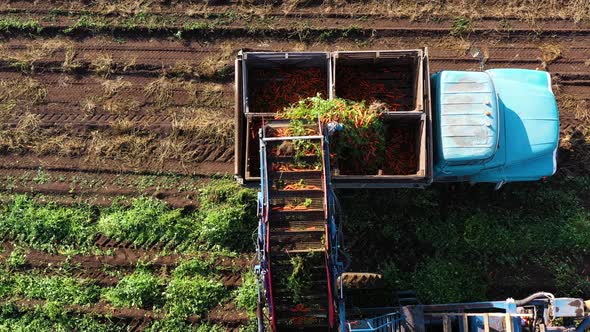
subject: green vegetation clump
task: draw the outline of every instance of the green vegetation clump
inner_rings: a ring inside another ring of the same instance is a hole
[[[240,327],[239,332],[258,332],[258,324],[257,319],[253,318],[252,318],[245,324]]]
[[[198,237],[201,242],[210,245],[240,251],[253,248],[252,234],[256,228],[257,224],[256,209],[256,193],[250,189],[244,188],[231,179],[222,179],[214,182],[204,188],[200,191],[200,208],[199,213],[201,220],[198,226]]]
[[[192,276],[194,277],[174,278],[171,279],[166,289],[166,307],[167,311],[171,316],[182,317],[186,317],[193,314],[200,315],[213,307],[219,303],[226,297],[228,292],[221,283],[210,278],[199,275]]]
[[[209,22],[204,22],[200,21],[202,22],[193,22],[185,23],[183,26],[182,30],[185,31],[207,31],[211,30],[216,26]]]
[[[274,276],[276,282],[289,290],[289,294],[292,299],[292,303],[293,305],[304,302],[307,295],[309,295],[309,291],[312,287],[312,268],[321,264],[323,264],[324,256],[322,252],[312,252],[302,255],[294,255],[290,257],[288,268],[277,271]],[[254,292],[255,289],[248,290],[251,292],[248,296],[255,296]],[[250,297],[248,301],[254,301],[254,299]],[[250,302],[250,305],[255,304]]]
[[[24,19],[16,17],[6,17],[1,19],[0,20],[0,32],[7,32],[16,30],[25,31],[29,31],[33,32],[40,33],[43,29],[39,22],[39,21],[28,19]]]
[[[252,271],[248,271],[242,275],[242,283],[239,288],[235,292],[235,300],[238,308],[246,309],[252,317],[254,315],[257,305],[258,297],[258,293],[256,277]]]
[[[471,264],[443,259],[433,258],[420,265],[414,276],[413,285],[423,301],[430,303],[444,303],[463,302],[474,298],[479,299],[485,298],[485,283],[481,282],[480,271],[474,270]]]
[[[111,213],[107,213],[102,215],[98,222],[98,231],[105,235],[120,240],[127,240],[138,246],[151,243],[164,242],[170,245],[177,245],[187,240],[194,228],[194,219],[190,216],[184,216],[181,210],[177,209],[170,209],[165,203],[154,198],[140,197],[132,202],[131,208],[127,209],[123,208],[117,209]]]
[[[138,247],[149,246],[159,242],[182,251],[194,249],[197,242],[207,249],[225,249],[243,251],[254,247],[250,236],[257,226],[256,207],[256,195],[253,190],[244,188],[231,179],[219,179],[211,182],[200,191],[201,209],[195,212],[188,212],[181,209],[172,209],[162,201],[149,197],[141,197],[133,200],[130,207],[121,206],[116,203],[110,208],[100,209],[84,205],[65,207],[53,203],[43,204],[37,203],[32,197],[25,195],[15,196],[11,202],[0,208],[0,235],[8,237],[18,244],[50,252],[60,251],[79,252],[87,252],[93,248],[93,241],[100,234],[119,240],[129,241]]]
[[[186,331],[195,332],[223,332],[226,330],[222,326],[211,324],[202,324],[197,326],[187,323],[185,319],[177,317],[169,317],[162,320],[155,321],[147,328],[146,328],[145,332],[188,332]]]
[[[132,274],[123,278],[119,282],[114,288],[107,290],[104,294],[105,299],[115,306],[120,307],[135,307],[149,309],[160,307],[163,302],[163,284],[162,280],[143,268],[140,268]]]
[[[100,296],[100,287],[94,284],[94,281],[62,276],[45,276],[30,274],[13,273],[8,277],[0,282],[0,287],[7,296],[9,294],[16,297],[33,300],[44,300],[64,304],[76,304],[80,305],[89,304],[97,302]]]
[[[306,257],[298,256],[290,258],[290,262],[292,266],[292,272],[288,275],[286,279],[286,283],[288,288],[291,292],[293,296],[293,302],[300,303],[303,299],[303,294],[311,285],[311,277],[309,269],[310,265],[307,261]]]
[[[472,27],[470,19],[466,17],[462,16],[455,18],[452,24],[450,34],[453,36],[461,36],[472,30]]]
[[[172,272],[172,277],[169,281],[165,291],[166,304],[165,307],[171,321],[165,324],[171,324],[180,319],[180,321],[193,314],[200,315],[222,301],[227,297],[228,292],[221,282],[215,280],[213,273],[213,268],[210,263],[194,258],[181,262]]]
[[[0,299],[2,299],[7,296],[11,294],[12,290],[12,284],[10,276],[8,273],[1,273],[0,276]]]
[[[201,324],[195,328],[195,332],[225,332],[226,330],[225,328],[219,325],[211,324]]]
[[[86,247],[91,244],[96,234],[93,210],[86,206],[64,207],[51,203],[42,206],[27,196],[21,195],[15,197],[12,203],[6,207],[0,215],[0,234],[7,235],[12,239],[37,249],[52,251],[56,248],[67,248]]]
[[[193,258],[181,262],[173,271],[171,275],[175,278],[181,278],[190,277],[196,275],[206,275],[210,273],[212,269],[212,267],[210,263],[197,258]]]
[[[45,332],[66,331],[89,332],[114,332],[120,330],[113,324],[105,324],[100,322],[96,319],[86,315],[73,316],[64,311],[62,306],[53,303],[49,303],[42,307],[32,310],[19,310],[16,305],[9,303],[5,303],[0,306],[0,331],[26,331]]]
[[[26,264],[26,253],[24,249],[19,247],[15,247],[6,261],[7,266],[11,268],[17,268]]]
[[[177,317],[170,317],[160,320],[155,320],[150,326],[145,329],[145,332],[175,332],[192,331],[194,330],[189,323],[187,323],[185,319]]]
[[[108,23],[102,18],[89,15],[82,15],[74,24],[64,30],[64,33],[71,33],[78,30],[87,30],[95,32],[99,31],[104,30],[108,27]]]

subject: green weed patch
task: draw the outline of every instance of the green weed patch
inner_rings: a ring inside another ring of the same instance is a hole
[[[200,200],[201,204],[199,213],[202,219],[198,225],[198,237],[201,242],[214,246],[218,246],[232,250],[242,251],[254,247],[252,235],[257,226],[256,207],[256,194],[253,190],[244,188],[231,179],[221,179],[209,185],[201,190],[200,195]]]
[[[1,19],[0,20],[0,32],[21,31],[33,32],[40,33],[43,29],[38,21],[29,19],[24,19],[17,17],[6,17]]]
[[[93,242],[100,234],[116,239],[130,242],[137,247],[148,247],[157,243],[166,243],[165,248],[173,248],[180,251],[188,251],[200,247],[207,249],[218,249],[243,251],[253,249],[253,244],[251,236],[257,225],[255,192],[250,189],[244,189],[230,179],[220,179],[211,182],[201,190],[200,196],[201,208],[194,212],[170,208],[162,201],[149,197],[141,197],[132,201],[131,206],[114,205],[109,208],[99,208],[83,205],[64,207],[53,203],[41,204],[31,197],[24,195],[15,196],[8,204],[0,207],[0,235],[6,236],[19,244],[50,252],[62,251],[75,252],[87,252],[95,248]]]
[[[88,206],[62,207],[55,204],[39,205],[30,197],[21,195],[16,197],[10,205],[4,208],[0,216],[0,234],[6,235],[12,239],[36,249],[53,251],[57,248],[71,249],[76,248],[87,248],[92,242],[96,234],[95,222],[95,212]]]
[[[226,297],[228,292],[221,283],[205,277],[198,275],[191,278],[173,278],[168,285],[166,289],[166,308],[168,313],[173,316],[184,317],[195,314],[200,315],[213,307],[222,301]]]
[[[219,282],[215,280],[211,264],[194,258],[180,263],[172,272],[172,276],[166,287],[165,294],[165,309],[172,323],[177,319],[183,319],[191,315],[199,315],[210,309],[225,299],[228,294],[228,290]]]
[[[162,306],[163,300],[163,281],[152,273],[140,268],[132,274],[123,278],[115,287],[107,290],[104,294],[105,299],[115,306],[120,307],[134,307],[147,309],[151,309]]]
[[[413,277],[412,283],[423,301],[430,303],[445,303],[460,302],[475,298],[480,299],[485,298],[486,285],[481,278],[481,271],[476,270],[469,264],[462,262],[445,259],[439,259],[435,257],[426,261],[419,266]]]
[[[182,262],[173,270],[172,275],[175,278],[183,278],[190,277],[196,275],[208,275],[212,271],[213,267],[210,263],[197,258],[193,258]]]
[[[44,332],[67,331],[90,332],[111,332],[120,331],[120,328],[112,324],[108,324],[102,323],[92,317],[84,315],[78,316],[73,316],[64,311],[62,306],[52,303],[50,303],[34,310],[20,310],[16,305],[8,303],[0,306],[0,331],[27,331]]]
[[[21,298],[31,300],[43,300],[63,304],[73,304],[82,305],[96,303],[100,296],[100,287],[94,284],[93,280],[82,280],[70,277],[60,276],[46,276],[31,274],[17,273],[13,273],[0,278],[0,297],[8,297]]]
[[[235,301],[238,308],[246,309],[252,317],[254,315],[257,306],[258,296],[258,291],[257,287],[256,278],[252,271],[248,271],[242,275],[242,283],[240,287],[235,291]]]
[[[133,201],[131,208],[122,208],[114,212],[102,215],[98,222],[98,231],[106,236],[120,240],[127,240],[138,246],[151,243],[164,242],[174,246],[184,242],[188,239],[195,226],[196,221],[194,217],[190,215],[186,216],[178,209],[174,210],[169,208],[165,203],[156,199],[152,198],[141,197]]]
[[[171,317],[158,321],[153,321],[155,322],[144,331],[147,332],[184,332],[188,331],[193,332],[224,332],[226,329],[218,325],[208,324],[203,324],[195,326],[188,323],[182,318],[175,317]]]

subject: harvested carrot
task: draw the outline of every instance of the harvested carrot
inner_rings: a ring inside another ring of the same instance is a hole
[[[291,184],[284,187],[283,186],[283,190],[319,190],[322,189],[318,187],[313,185],[305,185]]]
[[[409,96],[400,88],[411,87],[413,78],[411,72],[405,71],[399,71],[399,69],[382,65],[368,64],[351,66],[345,65],[340,65],[337,73],[336,82],[338,82],[336,94],[340,97],[346,99],[358,101],[365,101],[369,103],[379,101],[385,103],[388,107],[390,111],[408,111],[408,100]]]
[[[327,97],[327,73],[318,68],[274,68],[272,69],[252,69],[249,75],[251,82],[251,92],[250,96],[251,104],[250,111],[258,113],[275,113],[280,111],[303,98],[314,96],[319,93]]]
[[[296,167],[293,165],[286,163],[274,163],[271,165],[271,169],[276,172],[301,172],[317,170],[317,168],[313,167],[306,168]]]
[[[416,145],[413,141],[415,138],[413,129],[410,127],[400,127],[390,127],[388,143],[385,153],[383,168],[384,174],[401,175],[407,175],[416,173],[417,167]]]
[[[309,207],[302,204],[298,205],[287,204],[287,205],[275,207],[272,208],[273,211],[289,211],[304,210],[308,210],[309,208]]]
[[[322,123],[338,122],[343,125],[343,130],[335,132],[330,140],[330,159],[333,169],[338,169],[341,175],[353,175],[376,174],[381,169],[385,175],[402,175],[415,174],[417,170],[416,128],[410,126],[387,123],[382,122],[381,115],[385,110],[382,104],[372,104],[368,106],[364,103],[351,102],[342,99],[326,100],[319,97],[305,99],[277,114],[277,117],[285,118],[294,120],[301,119],[311,122],[318,117]],[[295,171],[292,165],[282,165],[277,168],[283,171]],[[302,190],[294,186],[287,186],[284,190]]]

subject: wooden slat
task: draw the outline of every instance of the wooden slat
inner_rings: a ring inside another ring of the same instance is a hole
[[[510,314],[506,314],[505,317],[505,326],[506,324],[505,331],[508,332],[512,332],[512,316]]]
[[[449,316],[443,316],[443,332],[452,332],[451,321]]]
[[[463,324],[462,328],[463,328],[462,332],[469,332],[469,328],[468,317],[467,315],[463,315]]]

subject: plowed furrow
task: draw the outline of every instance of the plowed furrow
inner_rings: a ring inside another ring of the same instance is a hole
[[[103,245],[113,240],[100,236],[96,241],[97,247],[105,249],[112,249],[108,255],[67,255],[51,254],[41,251],[33,249],[27,249],[26,260],[26,265],[35,268],[43,268],[49,266],[58,267],[64,264],[70,264],[79,265],[82,269],[96,272],[107,266],[119,268],[135,268],[140,261],[155,266],[161,266],[174,267],[181,261],[193,258],[207,260],[210,256],[206,252],[190,254],[172,254],[162,255],[160,251],[137,248],[128,248],[119,246],[109,247]],[[222,280],[224,280],[230,285],[239,285],[241,282],[239,271],[244,271],[251,266],[252,255],[248,254],[242,254],[236,257],[216,257],[215,262],[216,267],[221,268],[222,273]],[[13,243],[6,239],[0,245],[4,250],[0,255],[0,261],[9,258],[12,251]],[[223,269],[230,269],[233,273],[228,270],[224,271]],[[115,243],[123,243],[120,241],[115,241]]]

